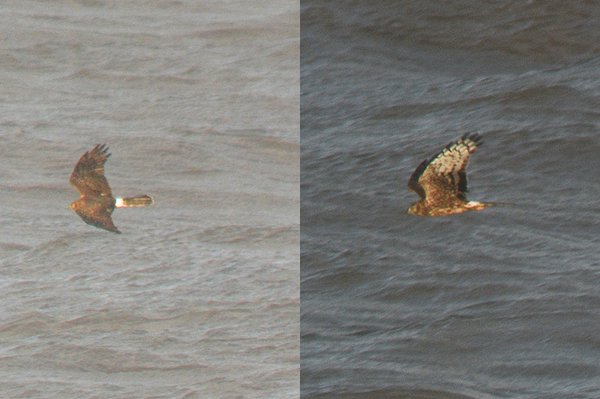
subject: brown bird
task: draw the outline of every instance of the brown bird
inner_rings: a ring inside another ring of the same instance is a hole
[[[114,198],[107,180],[104,174],[104,165],[110,154],[105,144],[98,144],[90,151],[85,153],[79,160],[70,178],[70,183],[81,193],[81,198],[71,203],[69,209],[73,210],[88,224],[117,233],[121,233],[114,224],[111,215],[115,207],[132,207],[153,205],[153,199],[147,195],[125,198]]]
[[[449,143],[446,147],[429,161],[425,160],[418,166],[408,182],[408,187],[419,195],[421,199],[410,206],[407,213],[419,216],[442,216],[469,211],[478,210],[491,206],[497,206],[514,205],[505,203],[492,203],[472,201],[468,201],[466,196],[467,188],[467,178],[466,171],[469,157],[482,142],[480,134],[465,134],[458,141]]]

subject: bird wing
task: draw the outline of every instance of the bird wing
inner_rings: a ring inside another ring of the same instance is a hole
[[[423,199],[425,200],[426,194],[423,188],[419,182],[421,176],[427,167],[428,161],[426,158],[417,168],[413,173],[408,183],[408,187],[416,193]]]
[[[121,233],[114,224],[111,215],[114,208],[114,199],[105,197],[99,197],[103,200],[95,201],[75,211],[84,221],[86,223],[100,228],[118,233]],[[107,207],[107,201],[112,201],[112,207]]]
[[[98,144],[91,151],[84,153],[77,163],[70,178],[70,184],[74,186],[83,195],[94,195],[98,196],[105,195],[113,195],[104,173],[104,165],[106,161],[111,154],[107,153],[108,149],[105,144],[102,145]]]
[[[467,183],[466,169],[468,165],[468,160],[470,156],[476,149],[480,142],[481,136],[477,134],[470,135],[465,134],[458,141],[449,143],[446,147],[424,166],[422,162],[415,172],[415,175],[421,167],[423,170],[418,178],[418,182],[412,185],[418,185],[425,194],[428,201],[443,201],[451,197],[466,201]]]

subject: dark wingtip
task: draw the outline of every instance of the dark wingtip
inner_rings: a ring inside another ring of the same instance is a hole
[[[97,144],[92,150],[86,153],[86,155],[93,152],[98,152],[103,156],[107,158],[112,155],[111,153],[107,153],[109,149],[106,144]]]
[[[479,145],[483,144],[483,141],[481,141],[482,137],[481,135],[477,133],[474,133],[470,135],[466,134],[463,137],[463,139],[467,137],[467,135],[469,139],[474,142],[479,146]]]

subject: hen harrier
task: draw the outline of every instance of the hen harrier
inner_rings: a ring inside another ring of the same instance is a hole
[[[88,224],[117,233],[121,233],[113,223],[111,215],[115,207],[134,207],[152,205],[154,200],[147,195],[125,198],[114,198],[104,173],[104,165],[110,154],[106,145],[97,144],[91,151],[85,153],[79,160],[70,178],[70,183],[81,193],[81,198],[71,203],[69,209],[73,210]]]
[[[452,214],[481,209],[491,206],[512,205],[503,203],[486,203],[474,201],[468,201],[466,196],[467,188],[467,181],[466,170],[469,157],[476,149],[482,137],[478,134],[465,134],[458,141],[450,143],[439,153],[429,161],[427,159],[418,166],[408,182],[408,187],[419,195],[421,199],[410,206],[407,213],[420,216],[447,216]]]

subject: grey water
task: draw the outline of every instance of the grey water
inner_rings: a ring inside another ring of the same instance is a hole
[[[598,7],[587,2],[478,2],[338,1],[307,0],[301,4],[301,392],[302,398],[597,398],[600,394],[600,268],[599,239],[600,103]],[[420,218],[405,213],[418,196],[407,188],[408,179],[419,163],[465,133],[481,133],[484,143],[471,158],[468,171],[470,200],[512,202],[514,207],[493,208],[442,218]]]
[[[273,0],[231,1],[49,1],[4,1],[0,9],[0,285],[0,397],[9,398],[297,398],[299,390],[299,12],[295,2]],[[108,144],[111,154],[104,170],[115,196],[149,194],[156,200],[152,208],[116,209],[112,217],[122,236],[87,225],[67,206],[80,195],[67,181],[78,158],[99,142]]]

